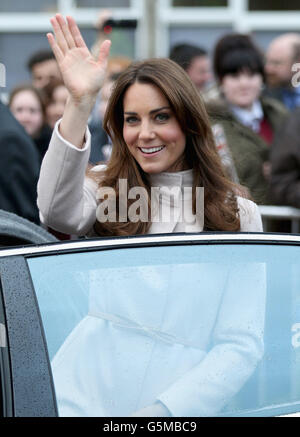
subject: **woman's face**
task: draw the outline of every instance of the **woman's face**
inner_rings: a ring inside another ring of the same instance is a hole
[[[168,101],[162,92],[154,85],[136,83],[129,87],[125,94],[123,103],[124,109],[124,119],[123,136],[129,150],[141,167],[147,173],[174,172],[186,169],[185,164],[185,156],[186,138],[172,110]]]
[[[24,90],[19,92],[14,96],[10,106],[11,111],[15,117],[24,128],[30,137],[35,137],[41,129],[44,122],[42,108],[39,100],[33,92],[29,90]]]
[[[46,109],[46,116],[47,122],[50,127],[54,128],[55,123],[62,117],[67,99],[69,94],[67,89],[64,85],[60,85],[54,89],[52,97],[52,100],[48,105]]]
[[[255,101],[259,98],[261,92],[263,81],[261,74],[257,73],[253,73],[246,71],[235,74],[227,74],[224,78],[222,82],[222,90],[224,94],[227,101],[232,104],[245,109],[250,109]]]

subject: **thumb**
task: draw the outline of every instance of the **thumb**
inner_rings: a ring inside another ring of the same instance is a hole
[[[106,66],[110,50],[111,45],[111,41],[110,40],[106,40],[101,44],[98,59],[98,63],[103,64],[105,68],[105,66]]]

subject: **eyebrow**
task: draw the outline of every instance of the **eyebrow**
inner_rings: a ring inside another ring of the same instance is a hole
[[[151,111],[150,110],[150,114],[152,114],[158,112],[162,110],[168,109],[172,109],[168,106],[163,106],[165,107],[158,108]],[[129,115],[137,115],[137,113],[135,112],[126,111],[125,113],[124,111],[124,114]]]

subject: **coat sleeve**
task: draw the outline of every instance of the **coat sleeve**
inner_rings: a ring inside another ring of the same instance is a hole
[[[240,232],[263,232],[263,227],[261,215],[258,206],[253,202],[247,199],[238,196],[238,203],[240,219]]]
[[[36,204],[37,194],[37,183],[39,171],[39,156],[29,138],[20,134],[17,129],[8,129],[0,136],[0,154],[1,172],[0,179],[1,183],[0,192],[0,208],[18,215],[38,224],[39,224],[39,218],[38,209]]]
[[[271,198],[274,203],[278,205],[286,205],[300,208],[300,122],[300,111],[296,110],[291,116],[281,131],[277,136],[271,149],[271,163],[272,167],[271,180]]]
[[[38,205],[40,212],[41,221],[48,226],[56,230],[67,234],[84,235],[91,230],[96,219],[96,212],[97,204],[96,199],[97,183],[86,177],[86,172],[89,158],[90,146],[90,134],[87,128],[86,133],[86,141],[83,148],[79,149],[66,141],[60,134],[58,129],[59,121],[55,127],[49,146],[42,163],[38,187]]]

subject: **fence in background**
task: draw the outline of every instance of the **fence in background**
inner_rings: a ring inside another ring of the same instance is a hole
[[[284,206],[277,206],[261,205],[259,207],[263,222],[264,230],[267,233],[270,228],[271,224],[275,222],[284,220],[290,222],[291,226],[291,233],[300,233],[300,209]]]

